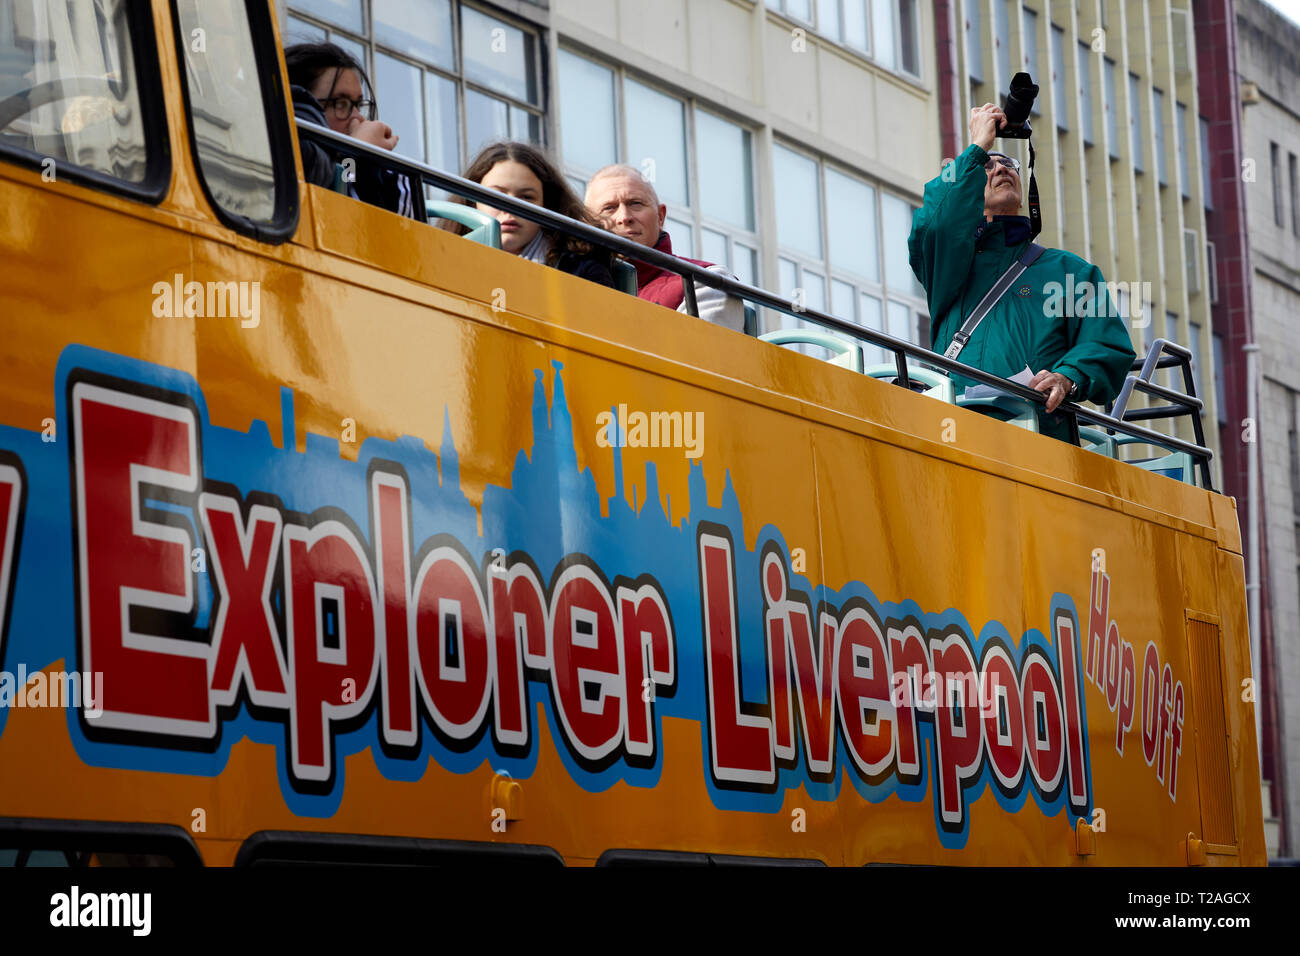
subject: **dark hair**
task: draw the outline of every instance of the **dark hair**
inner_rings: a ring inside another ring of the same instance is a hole
[[[351,53],[332,43],[324,42],[294,44],[285,48],[284,53],[290,85],[301,87],[310,91],[322,74],[329,69],[351,69],[359,73],[363,86],[363,95],[375,101],[373,87],[364,68]],[[369,119],[374,119],[377,113],[377,105],[372,107]]]
[[[593,227],[600,227],[558,169],[542,151],[526,143],[508,141],[490,144],[472,161],[463,177],[479,184],[498,163],[512,161],[521,163],[537,176],[543,187],[542,207]],[[568,235],[544,229],[552,241],[546,257],[547,265],[556,267],[560,258],[567,252],[586,256],[594,253],[591,244]],[[445,227],[461,236],[470,229],[458,223],[447,223]],[[473,206],[473,201],[455,196],[452,201]],[[607,255],[603,249],[597,249],[596,255]]]

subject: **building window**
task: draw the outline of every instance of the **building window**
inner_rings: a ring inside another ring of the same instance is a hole
[[[1079,83],[1078,92],[1081,105],[1081,117],[1082,133],[1085,146],[1094,146],[1093,92],[1091,70],[1092,52],[1088,44],[1078,43],[1078,77]]]
[[[797,22],[808,24],[819,36],[873,58],[881,67],[919,77],[919,37],[917,0],[767,0],[767,6]]]
[[[1293,234],[1300,238],[1300,172],[1298,166],[1296,153],[1289,153],[1289,174],[1291,193],[1292,219]]]
[[[1104,106],[1109,158],[1116,161],[1119,157],[1119,148],[1117,86],[1117,62],[1107,57],[1104,60],[1104,67],[1103,76],[1105,101]]]
[[[1203,186],[1203,199],[1205,210],[1213,210],[1211,166],[1209,143],[1209,121],[1203,117],[1199,117],[1199,132],[1200,152]]]
[[[1182,198],[1186,199],[1190,198],[1190,159],[1188,147],[1187,110],[1185,104],[1176,103],[1176,131],[1180,186]]]
[[[993,35],[995,50],[997,74],[994,80],[999,89],[1007,89],[1011,77],[1010,32],[1011,11],[1014,5],[1014,0],[994,0],[993,6],[994,14],[994,28]]]
[[[1069,129],[1066,99],[1066,89],[1065,34],[1062,28],[1052,24],[1051,32],[1052,52],[1052,99],[1056,125],[1059,130],[1065,131]]]
[[[924,291],[910,270],[907,246],[914,206],[902,198],[880,191],[875,185],[806,154],[778,143],[773,156],[781,295],[794,298],[800,290],[805,306],[913,342],[920,342],[920,326],[925,314]],[[889,360],[887,352],[868,346],[865,356],[869,365]],[[804,324],[786,317],[787,323]]]
[[[1174,313],[1167,311],[1165,315],[1165,331],[1164,338],[1169,342],[1176,344],[1181,344],[1178,333],[1178,316]],[[1180,369],[1176,368],[1164,369],[1164,380],[1163,384],[1167,387],[1181,390],[1184,386]]]
[[[1036,12],[1026,7],[1022,12],[1022,57],[1023,69],[1033,78],[1036,83],[1040,83],[1038,48],[1037,23],[1038,17]],[[1038,99],[1035,99],[1032,111],[1032,115],[1039,115]]]
[[[1154,160],[1156,168],[1158,184],[1163,187],[1167,185],[1164,118],[1163,108],[1164,92],[1153,88],[1153,121],[1154,143]]]
[[[1274,214],[1275,224],[1279,227],[1285,227],[1283,185],[1279,146],[1275,143],[1270,143],[1271,178],[1272,182]]]
[[[1228,418],[1224,374],[1223,337],[1215,332],[1211,337],[1214,368],[1215,400],[1218,413],[1218,422],[1220,426],[1227,426]]]
[[[1197,323],[1189,322],[1189,337],[1188,346],[1192,354],[1192,364],[1193,382],[1196,395],[1204,401],[1206,397],[1203,387],[1202,370],[1203,369],[1201,351],[1201,326]]]
[[[542,144],[541,39],[533,29],[454,0],[312,0],[293,0],[288,25],[288,40],[327,38],[358,56],[373,78],[380,117],[400,137],[395,151],[442,169],[460,172],[485,144],[504,138]]]
[[[638,168],[652,183],[669,212],[664,227],[671,237],[675,253],[724,265],[746,283],[759,284],[758,241],[755,216],[752,133],[691,101],[665,92],[611,67],[561,48],[558,59],[559,124],[564,171],[581,197],[592,174],[606,165],[621,162]]]
[[[1143,154],[1143,145],[1141,135],[1140,84],[1139,76],[1130,72],[1128,89],[1129,93],[1129,143],[1135,172],[1144,173]]]
[[[965,4],[967,16],[966,23],[966,49],[969,75],[972,80],[978,83],[983,83],[982,37],[981,32],[983,0],[973,0]]]

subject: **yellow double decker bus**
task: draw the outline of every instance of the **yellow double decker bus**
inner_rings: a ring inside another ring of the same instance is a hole
[[[428,188],[487,198],[473,183],[294,120],[273,12],[265,2],[15,3],[0,18],[0,251],[8,265],[0,306],[0,862],[269,864],[299,862],[997,864],[1214,866],[1265,863],[1241,549],[1235,504],[1209,488],[1208,451],[1096,410],[1073,407],[1081,448],[1033,433],[1034,392],[504,197],[496,205],[820,326],[760,337],[739,335],[467,239],[302,181],[300,138],[389,167]],[[1003,388],[1003,422],[954,400],[947,372]],[[1159,442],[1151,460],[1120,461],[1121,445]],[[863,343],[890,350],[891,367],[864,368]],[[1172,344],[1135,381],[1144,389],[1155,365],[1187,365]],[[782,346],[827,346],[830,362]]]

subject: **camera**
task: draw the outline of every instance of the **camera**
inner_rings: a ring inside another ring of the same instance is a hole
[[[996,133],[997,138],[1018,139],[1028,139],[1031,135],[1032,131],[1029,121],[1029,115],[1039,92],[1039,86],[1035,84],[1029,74],[1019,71],[1012,79],[1008,93],[1005,98],[1003,109],[1007,119],[1005,124]]]

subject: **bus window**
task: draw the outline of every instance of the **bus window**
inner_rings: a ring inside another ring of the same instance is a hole
[[[541,846],[395,837],[372,835],[339,834],[284,831],[260,831],[253,834],[242,844],[235,861],[235,867],[279,868],[322,865],[341,866],[462,867],[505,866],[516,867],[555,867],[563,865],[563,860],[553,849]]]
[[[227,226],[264,241],[279,242],[291,237],[297,225],[297,191],[284,96],[267,5],[249,0],[174,0],[176,43],[184,61],[190,137],[203,188],[219,219]]]
[[[0,149],[41,170],[46,181],[79,181],[156,202],[164,196],[170,173],[156,50],[149,7],[120,0],[89,4],[75,0],[12,0],[0,14]]]
[[[176,826],[161,824],[139,824],[74,820],[12,819],[0,818],[0,868],[17,867],[160,867],[201,865],[202,861],[196,846],[186,831]]]

